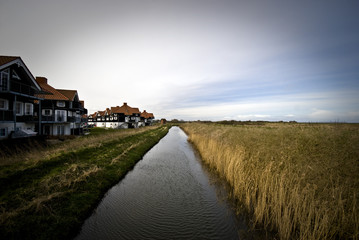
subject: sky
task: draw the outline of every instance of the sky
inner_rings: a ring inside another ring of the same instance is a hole
[[[130,106],[153,112],[156,118],[192,120],[247,120],[317,122],[359,122],[359,0],[353,0],[141,0],[0,0],[0,55],[20,56],[34,76],[45,76],[51,86],[61,89],[76,89],[90,114],[114,106],[121,106],[125,101]]]

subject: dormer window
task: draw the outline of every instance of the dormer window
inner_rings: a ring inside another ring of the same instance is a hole
[[[57,105],[56,103],[57,107],[65,107],[65,101],[57,101]]]

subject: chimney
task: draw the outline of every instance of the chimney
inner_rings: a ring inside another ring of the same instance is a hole
[[[127,102],[124,102],[123,105],[126,106],[127,106]]]
[[[47,78],[43,77],[36,77],[36,81],[41,84],[47,84]]]

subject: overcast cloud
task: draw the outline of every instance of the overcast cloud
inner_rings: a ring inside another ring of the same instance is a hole
[[[102,1],[86,0],[69,1],[41,0],[0,0],[0,55],[21,56],[33,75],[47,77],[50,84],[56,88],[77,89],[90,113],[127,102],[131,106],[154,113],[157,118],[196,120],[278,120],[359,122],[359,2],[355,0],[336,1],[328,0],[311,1],[265,0],[132,0],[124,1],[106,0]]]

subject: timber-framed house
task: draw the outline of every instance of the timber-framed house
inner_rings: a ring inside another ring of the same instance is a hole
[[[81,124],[81,116],[87,113],[87,111],[81,103],[78,97],[78,94],[76,90],[70,90],[56,89],[49,85],[47,79],[43,77],[37,77],[36,81],[40,86],[42,90],[42,93],[37,95],[38,97],[42,98],[42,109],[38,111],[41,113],[42,131],[44,135],[53,136],[69,135],[80,134],[83,132]]]
[[[113,122],[113,128],[138,128],[140,125],[140,117],[141,113],[138,108],[136,108],[130,107],[125,101],[121,107],[117,106],[115,107],[111,107],[111,113],[113,117],[112,124]]]
[[[41,97],[35,95],[40,92],[41,88],[25,64],[20,57],[6,56],[0,56],[0,139],[24,137],[35,136],[41,128],[41,121],[34,109],[41,99]],[[36,107],[41,109],[41,106]]]
[[[137,128],[141,126],[145,126],[145,122],[141,120],[141,111],[137,108],[131,107],[125,102],[121,107],[119,106],[108,108],[104,111],[99,111],[89,115],[88,118],[88,124],[93,126],[111,128]],[[150,126],[151,119],[155,118],[151,115],[146,115],[146,121]]]
[[[144,110],[141,114],[141,122],[143,122],[145,126],[147,126],[151,125],[154,118],[154,117],[153,113],[149,113],[145,111],[147,110]]]

